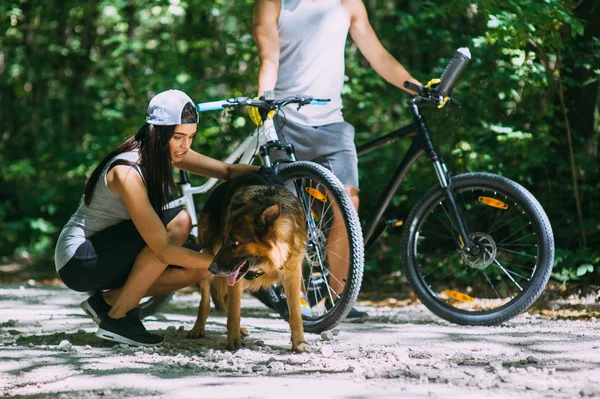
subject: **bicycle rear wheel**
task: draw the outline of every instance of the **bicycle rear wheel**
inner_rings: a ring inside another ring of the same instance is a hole
[[[311,316],[303,315],[303,325],[306,332],[317,333],[334,328],[344,319],[353,307],[361,287],[364,263],[364,253],[361,227],[357,214],[350,198],[340,181],[328,170],[313,162],[298,161],[287,165],[278,173],[289,189],[299,198],[305,210],[308,230],[307,251],[303,265],[303,290],[311,310]],[[331,267],[338,271],[332,274]]]
[[[526,189],[514,182],[501,176],[484,173],[471,173],[452,177],[452,189],[457,206],[467,225],[472,240],[480,250],[479,254],[462,252],[457,244],[458,234],[451,219],[446,199],[440,187],[435,187],[425,194],[415,206],[408,217],[402,239],[402,253],[404,269],[416,295],[429,310],[452,323],[468,325],[491,325],[501,323],[516,316],[532,305],[544,289],[552,270],[554,255],[554,240],[550,223],[541,205]]]

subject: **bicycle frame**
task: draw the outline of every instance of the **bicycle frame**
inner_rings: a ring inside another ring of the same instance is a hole
[[[470,252],[472,246],[466,225],[457,207],[452,193],[450,176],[444,162],[436,153],[433,142],[425,121],[419,110],[420,101],[417,96],[408,101],[414,117],[414,122],[357,147],[358,156],[371,152],[391,142],[412,136],[414,137],[412,142],[383,193],[377,205],[376,212],[371,221],[368,222],[364,230],[365,249],[370,248],[383,232],[386,227],[376,232],[377,227],[397,190],[411,167],[422,155],[426,154],[432,163],[440,185],[444,191],[450,208],[451,215],[458,233],[458,244],[460,248]]]

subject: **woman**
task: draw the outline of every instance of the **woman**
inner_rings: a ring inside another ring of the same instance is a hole
[[[172,173],[172,166],[194,173],[220,179],[228,179],[241,174],[258,171],[258,167],[249,165],[232,165],[201,155],[190,148],[196,134],[198,115],[193,101],[183,91],[169,90],[156,95],[150,102],[145,124],[138,132],[114,149],[93,172],[86,184],[80,205],[61,232],[56,246],[55,261],[58,274],[67,287],[80,292],[96,292],[80,305],[99,325],[96,335],[102,338],[133,345],[155,346],[163,342],[163,337],[147,332],[140,320],[137,305],[142,298],[182,288],[206,278],[213,255],[210,251],[195,251],[182,247],[188,238],[191,228],[191,220],[188,212],[180,208],[163,210],[170,193],[176,191]]]

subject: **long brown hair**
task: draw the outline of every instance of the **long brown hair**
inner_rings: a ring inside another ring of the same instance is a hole
[[[135,135],[127,139],[111,151],[101,162],[92,173],[86,184],[83,196],[84,202],[88,207],[92,200],[94,189],[104,169],[114,157],[122,153],[137,150],[141,154],[138,163],[141,169],[148,193],[148,197],[154,209],[161,218],[163,214],[163,207],[169,202],[169,198],[178,192],[173,177],[171,156],[169,146],[169,142],[175,131],[175,125],[161,126],[145,123]],[[182,110],[182,119],[196,116],[194,104],[187,103]],[[132,164],[125,160],[117,160],[112,165],[127,164]]]

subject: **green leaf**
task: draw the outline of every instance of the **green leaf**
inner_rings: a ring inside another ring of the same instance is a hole
[[[587,273],[592,273],[594,269],[594,266],[591,264],[584,264],[579,266],[576,272],[576,275],[580,277],[586,274]]]

